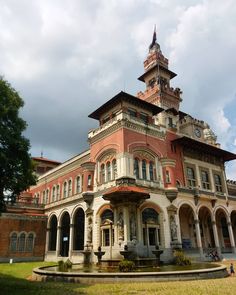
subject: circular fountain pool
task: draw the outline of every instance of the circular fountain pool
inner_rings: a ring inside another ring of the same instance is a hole
[[[154,281],[187,280],[203,279],[218,278],[222,278],[228,276],[228,273],[225,266],[211,263],[196,263],[189,266],[184,266],[184,267],[172,265],[168,265],[155,268],[143,268],[139,269],[135,272],[122,273],[115,269],[106,269],[106,271],[100,269],[96,267],[85,268],[81,265],[73,265],[73,268],[67,272],[59,272],[57,266],[37,268],[33,270],[33,279],[43,281],[62,281],[82,283],[93,283],[118,282],[122,281],[126,282],[145,281]]]

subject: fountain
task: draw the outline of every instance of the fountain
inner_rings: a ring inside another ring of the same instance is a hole
[[[84,247],[84,251],[81,251],[81,252],[84,256],[84,266],[87,266],[91,264],[90,257],[91,259],[91,252],[92,252],[89,245],[87,243]]]
[[[124,250],[120,251],[120,253],[124,258],[125,259],[129,259],[132,252],[133,251],[128,250],[128,245],[125,245],[124,248]]]
[[[159,265],[163,262],[160,261],[160,256],[163,252],[164,251],[159,249],[159,245],[156,245],[156,250],[153,250],[152,252],[156,257],[156,266],[161,266]]]
[[[105,253],[105,251],[101,251],[101,246],[99,246],[98,249],[99,250],[93,253],[97,256],[98,261],[97,265],[100,266],[101,264],[101,259],[102,257]]]

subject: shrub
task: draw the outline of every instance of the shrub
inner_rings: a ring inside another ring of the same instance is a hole
[[[174,252],[175,264],[178,265],[182,266],[187,265],[191,265],[191,259],[184,254],[183,251],[179,250],[175,250]]]
[[[133,261],[127,260],[122,260],[121,262],[120,260],[118,267],[119,265],[119,271],[122,272],[130,272],[134,270],[135,269],[135,265]]]

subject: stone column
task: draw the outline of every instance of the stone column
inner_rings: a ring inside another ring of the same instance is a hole
[[[150,165],[148,161],[146,164],[146,170],[147,180],[150,180],[150,169],[149,171]]]
[[[119,240],[117,227],[118,215],[118,209],[116,208],[115,207],[113,211],[114,213],[114,245],[117,244],[118,244]]]
[[[68,256],[71,257],[72,255],[74,240],[74,224],[70,224],[70,228],[69,239],[69,252]]]
[[[57,229],[57,233],[56,248],[56,256],[58,257],[60,255],[61,247],[61,226],[58,226]]]
[[[125,206],[123,208],[124,225],[124,243],[127,244],[127,243],[130,239],[130,235],[129,222],[129,215],[128,208],[129,207]]]
[[[216,222],[215,220],[212,220],[212,224],[213,232],[214,236],[215,244],[217,251],[220,255],[221,252],[221,248],[220,247],[218,233],[217,229]]]
[[[197,220],[196,218],[194,221],[196,231],[197,245],[199,249],[200,256],[203,256],[203,251],[201,237],[199,222],[198,218]]]
[[[229,235],[232,251],[232,253],[236,253],[235,243],[232,227],[232,225],[230,221],[227,222]]]
[[[199,167],[198,165],[195,166],[196,180],[196,187],[201,187],[201,178],[200,174]]]
[[[138,207],[136,211],[137,217],[137,241],[140,242],[142,241],[143,244],[142,237],[142,216],[139,208]]]

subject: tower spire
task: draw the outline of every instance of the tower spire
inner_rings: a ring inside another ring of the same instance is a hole
[[[156,44],[156,24],[154,27],[153,37],[152,42],[149,47],[149,50],[153,48],[152,47]]]

